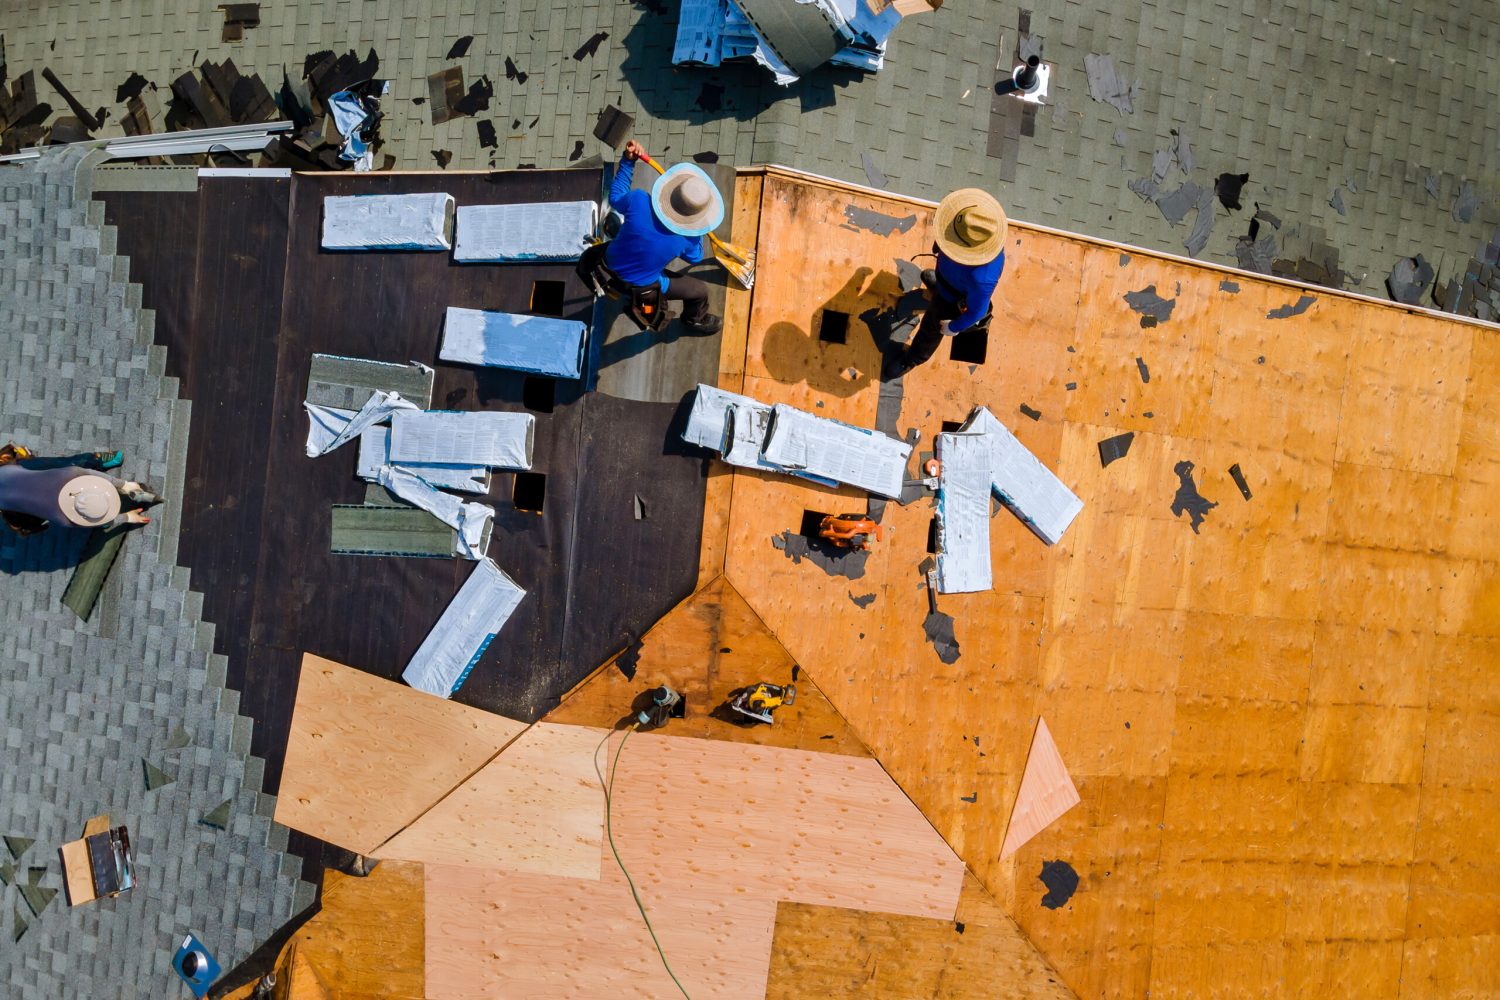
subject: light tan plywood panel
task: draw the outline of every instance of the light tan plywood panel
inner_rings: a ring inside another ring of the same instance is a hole
[[[526,728],[523,723],[441,699],[311,654],[304,654],[275,815],[276,821],[357,853],[370,853],[472,773]]]
[[[599,849],[602,835],[604,802],[595,769],[594,754],[607,730],[542,723],[530,727],[499,755],[375,852],[384,859],[595,879],[599,874]]]

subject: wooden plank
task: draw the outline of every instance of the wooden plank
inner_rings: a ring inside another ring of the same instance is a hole
[[[959,860],[874,759],[647,734],[629,737],[615,774],[613,825],[615,842],[626,859],[655,859],[632,870],[638,886],[652,897],[715,886],[720,893],[949,919],[956,908],[964,868]],[[613,761],[618,739],[606,747]]]
[[[426,996],[431,1000],[456,1000],[478,996],[551,997],[610,997],[622,1000],[660,1000],[676,993],[620,871],[609,858],[600,879],[571,879],[438,865],[427,865]],[[724,894],[715,886],[643,893],[643,900],[668,961],[694,1000],[756,1000],[764,996],[776,905],[769,899]],[[634,876],[652,864],[673,862],[668,858],[651,859],[627,855]]]
[[[604,803],[594,767],[593,751],[601,745],[605,730],[540,723],[523,732],[500,755],[432,806],[427,812],[373,851],[379,858],[591,879],[598,879]]]
[[[85,839],[96,834],[105,832],[111,828],[109,813],[105,813],[92,817],[85,823],[82,834]]]
[[[613,658],[546,717],[546,722],[611,728],[630,714],[642,692],[665,684],[682,694],[686,700],[685,718],[668,723],[667,734],[869,757],[869,753],[806,673],[798,675],[794,661],[732,586],[719,577],[674,609],[644,635],[639,645]],[[734,691],[763,680],[782,685],[796,682],[796,701],[776,711],[774,725],[739,725],[727,718],[723,706]]]
[[[69,906],[76,906],[97,899],[94,889],[91,865],[88,851],[84,838],[61,845],[59,851]]]
[[[1044,719],[1039,717],[1001,851],[1002,859],[1008,857],[1080,801],[1079,796]]]
[[[952,922],[786,902],[778,905],[766,1000],[797,1000],[813,996],[866,998],[870,1000],[908,1000],[914,996],[939,1000],[967,1000],[1000,995],[1010,1000],[1065,1000],[1077,996],[1059,981],[1058,974],[972,874],[966,874],[957,912]]]
[[[423,866],[384,860],[364,879],[328,872],[325,877],[321,910],[298,930],[288,946],[319,972],[333,1000],[426,1000],[425,976],[426,904]]]
[[[525,728],[521,723],[431,696],[314,655],[304,653],[286,754],[286,766],[275,812],[276,821],[361,854],[369,854],[489,760]]]

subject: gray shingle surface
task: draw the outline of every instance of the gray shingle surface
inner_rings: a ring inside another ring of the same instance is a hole
[[[169,962],[180,936],[193,930],[229,968],[312,899],[282,852],[286,837],[259,811],[261,765],[247,756],[248,722],[221,707],[223,671],[203,639],[212,629],[198,618],[202,600],[187,591],[187,573],[173,565],[176,520],[166,516],[179,499],[188,405],[176,399],[175,380],[161,378],[160,352],[150,352],[151,330],[135,309],[139,293],[123,284],[124,262],[102,249],[114,244],[94,205],[74,193],[83,155],[73,150],[2,174],[0,205],[0,439],[15,439],[49,455],[119,447],[127,453],[126,475],[156,486],[169,497],[150,527],[130,535],[93,620],[84,624],[59,603],[82,537],[57,529],[26,539],[0,531],[0,601],[7,623],[0,644],[0,723],[5,749],[0,775],[0,833],[35,838],[20,864],[46,867],[40,886],[62,888],[56,848],[79,835],[85,819],[102,811],[129,827],[137,863],[137,888],[117,898],[69,909],[61,893],[28,922],[23,937],[0,936],[0,995],[18,998],[173,996],[180,988]],[[197,819],[230,797],[228,830],[216,830]],[[172,783],[147,791],[143,759],[176,778]],[[0,911],[11,911],[23,897],[14,886],[0,887]],[[179,726],[190,736],[187,747],[168,747]]]
[[[639,137],[672,160],[711,150],[730,163],[780,162],[863,184],[867,151],[894,191],[937,197],[952,186],[979,185],[996,191],[1016,218],[1182,253],[1194,217],[1174,227],[1127,189],[1129,179],[1151,175],[1153,153],[1170,145],[1172,128],[1191,139],[1196,154],[1190,179],[1173,165],[1165,189],[1189,179],[1208,189],[1220,172],[1250,173],[1243,211],[1232,216],[1221,206],[1202,257],[1229,264],[1257,201],[1296,226],[1321,226],[1339,249],[1352,287],[1379,295],[1394,260],[1420,252],[1433,261],[1466,259],[1500,219],[1500,33],[1490,0],[1339,0],[1269,4],[1247,0],[1150,0],[1125,4],[1075,0],[1034,7],[1028,31],[1054,69],[1049,102],[1027,127],[1019,110],[1002,103],[993,116],[991,87],[1019,44],[1023,6],[994,0],[950,0],[940,11],[907,19],[893,34],[884,70],[872,76],[827,67],[782,90],[757,68],[672,68],[676,6],[605,0],[515,0],[482,6],[473,0],[379,0],[359,4],[270,0],[242,43],[220,41],[221,13],[211,5],[172,0],[150,5],[29,2],[0,11],[11,75],[49,64],[86,106],[112,109],[106,131],[119,130],[115,88],[136,70],[161,87],[197,59],[232,57],[276,89],[284,65],[298,76],[304,56],[318,49],[374,48],[392,85],[384,131],[402,168],[431,169],[431,149],[452,150],[452,168],[565,165],[579,138],[591,154],[594,117],[609,102],[636,116]],[[489,112],[500,136],[499,150],[480,149],[474,118],[431,125],[425,77],[454,62],[463,67],[467,83],[487,74],[496,90]],[[1083,61],[1088,54],[1111,55],[1122,79],[1141,82],[1129,115],[1091,99]],[[722,110],[705,113],[696,103],[706,83],[725,86]],[[610,35],[593,56],[574,61],[573,51],[596,30]],[[1453,212],[1467,181],[1479,202],[1467,223]],[[475,35],[467,56],[446,60],[453,39]],[[529,77],[523,84],[504,75],[507,56]],[[1342,216],[1327,202],[1334,186],[1344,186]]]

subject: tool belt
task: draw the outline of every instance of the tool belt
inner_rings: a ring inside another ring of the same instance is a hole
[[[593,290],[596,296],[626,300],[626,311],[641,329],[657,333],[666,326],[670,318],[665,309],[659,285],[633,285],[626,282],[610,269],[605,259],[608,241],[594,244],[583,252],[575,269],[580,278]]]

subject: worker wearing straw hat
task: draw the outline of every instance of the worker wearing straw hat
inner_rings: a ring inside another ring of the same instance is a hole
[[[664,267],[677,257],[692,265],[703,259],[703,237],[723,221],[724,203],[720,193],[705,172],[694,164],[680,164],[669,169],[657,179],[650,193],[631,190],[635,165],[644,151],[634,139],[625,146],[622,162],[613,179],[610,194],[610,205],[623,216],[623,224],[605,252],[604,263],[623,293],[655,289],[667,300],[684,302],[682,321],[691,332],[707,335],[722,329],[722,319],[709,312],[707,284],[698,278],[664,275]]]
[[[922,272],[922,280],[930,292],[930,303],[917,332],[902,353],[887,366],[886,377],[896,377],[930,359],[945,336],[988,325],[991,317],[991,299],[1005,266],[1004,246],[1008,223],[1004,209],[992,195],[980,189],[968,188],[953,192],[943,199],[934,215],[936,267]]]

